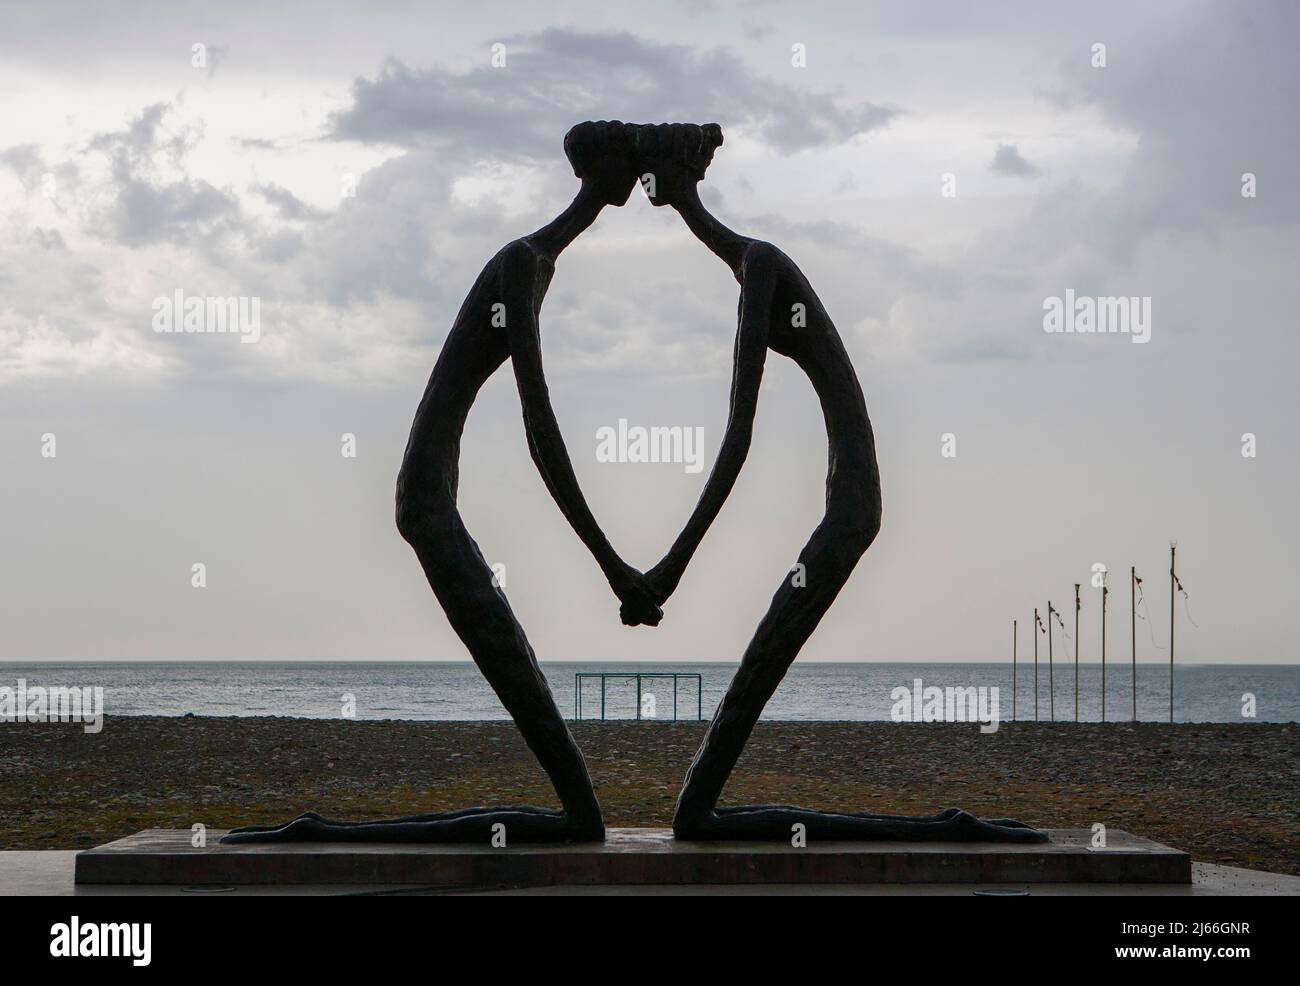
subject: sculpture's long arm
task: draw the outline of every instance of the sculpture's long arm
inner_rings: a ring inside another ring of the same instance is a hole
[[[526,434],[532,458],[549,492],[616,592],[627,585],[630,569],[619,557],[596,521],[580,488],[551,404],[544,376],[535,301],[537,278],[537,258],[529,247],[518,243],[504,259],[501,281],[512,364],[521,401]]]
[[[661,605],[675,589],[691,558],[731,492],[749,450],[758,396],[767,350],[777,272],[770,256],[759,246],[745,259],[728,419],[719,454],[692,515],[665,558],[648,573],[647,577],[655,591],[656,601]]]

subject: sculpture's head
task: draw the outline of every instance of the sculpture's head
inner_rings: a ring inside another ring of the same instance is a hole
[[[635,126],[617,121],[597,121],[577,124],[569,130],[564,139],[564,151],[577,177],[606,203],[616,206],[625,204],[640,174],[635,161],[632,132]]]
[[[721,128],[715,123],[701,125],[686,124],[628,125],[634,139],[637,170],[651,203],[657,207],[676,203],[702,179],[712,159],[714,150],[723,143]]]

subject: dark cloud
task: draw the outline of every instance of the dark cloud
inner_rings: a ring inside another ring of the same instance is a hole
[[[372,302],[381,295],[429,302],[441,286],[441,272],[436,247],[451,219],[450,189],[456,171],[432,151],[416,150],[393,159],[366,173],[354,197],[346,199],[329,220],[311,228],[309,252],[303,257],[302,274],[307,291],[335,306]],[[466,248],[469,241],[460,236],[458,246]],[[459,250],[448,249],[454,260]]]
[[[26,189],[35,185],[44,169],[39,147],[33,144],[14,146],[0,152],[0,162],[11,168],[18,176]]]
[[[1295,56],[1295,39],[1300,36],[1300,6],[1283,0],[1265,0],[1245,6],[1213,4],[1182,11],[1159,32],[1114,33],[1106,68],[1092,68],[1085,59],[1072,60],[1065,72],[1075,86],[1074,99],[1090,101],[1116,124],[1141,136],[1124,182],[1098,218],[1116,251],[1142,233],[1177,229],[1207,232],[1223,221],[1290,225],[1300,221],[1300,189],[1292,178],[1300,152],[1300,129],[1295,126],[1296,107],[1300,104],[1300,63]],[[1241,196],[1242,175],[1247,172],[1257,175],[1260,197],[1251,201]]]
[[[211,238],[227,231],[228,222],[237,217],[240,208],[233,197],[202,180],[183,180],[162,184],[155,184],[133,175],[121,176],[116,200],[106,217],[115,238],[129,247],[167,241],[179,244]]]
[[[61,251],[66,250],[66,243],[61,233],[56,229],[51,229],[37,226],[33,229],[32,236],[33,242],[43,250],[56,250]]]
[[[56,165],[47,164],[39,147],[33,144],[24,144],[11,147],[0,152],[0,163],[10,168],[16,175],[27,192],[38,191],[46,174],[54,176],[57,188],[67,188],[75,186],[79,177],[79,170],[73,162],[62,162]]]
[[[847,103],[828,93],[806,91],[788,83],[755,77],[730,53],[646,41],[629,33],[587,33],[554,27],[538,34],[505,39],[505,67],[484,66],[459,75],[439,68],[414,69],[390,59],[374,79],[358,78],[353,85],[352,105],[333,117],[333,134],[340,138],[404,145],[432,142],[447,146],[491,147],[496,154],[535,157],[553,156],[567,127],[584,119],[614,118],[640,122],[719,122],[739,125],[782,153],[840,143],[888,124],[898,111],[863,101]]]
[[[207,74],[209,78],[215,75],[218,69],[227,59],[229,55],[229,48],[227,47],[209,44],[206,51],[207,63]]]
[[[253,150],[274,151],[282,149],[278,141],[269,139],[240,137],[242,138],[236,138],[236,142],[243,148]]]
[[[911,247],[871,235],[850,223],[827,220],[790,220],[770,214],[763,214],[744,219],[740,225],[748,234],[768,238],[778,243],[794,241],[848,257],[876,283],[883,279],[913,290],[921,290],[936,296],[952,297],[962,279],[959,273],[928,260]]]
[[[293,221],[318,221],[328,216],[328,212],[309,205],[301,200],[290,191],[274,182],[251,186],[251,190],[273,205],[282,219]]]
[[[1014,144],[999,144],[996,150],[990,167],[993,171],[1004,175],[1016,177],[1035,177],[1040,173],[1039,169],[1026,160]]]
[[[181,244],[198,243],[225,235],[240,218],[240,205],[233,195],[201,179],[161,177],[162,164],[180,165],[187,151],[202,137],[201,130],[182,126],[169,134],[162,125],[170,107],[163,102],[150,105],[123,130],[100,133],[89,141],[89,150],[106,155],[110,168],[109,204],[98,221],[101,232],[126,245],[135,247],[162,242]]]

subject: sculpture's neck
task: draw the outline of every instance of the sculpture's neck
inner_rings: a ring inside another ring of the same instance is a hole
[[[745,250],[752,240],[728,228],[707,211],[699,197],[697,185],[691,185],[688,191],[683,194],[680,201],[673,203],[673,207],[677,210],[696,237],[729,266],[738,279]]]
[[[594,194],[584,182],[577,195],[566,209],[550,223],[526,237],[537,249],[553,261],[576,237],[589,228],[607,203]]]

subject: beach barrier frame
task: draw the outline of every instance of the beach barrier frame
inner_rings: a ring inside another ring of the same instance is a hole
[[[642,709],[643,679],[673,679],[673,713],[671,721],[679,721],[678,708],[679,681],[683,679],[694,680],[697,692],[697,721],[702,720],[702,675],[698,673],[656,672],[576,672],[575,677],[575,721],[583,720],[582,684],[585,679],[600,679],[600,721],[606,721],[607,679],[636,680],[636,721],[643,721]]]

